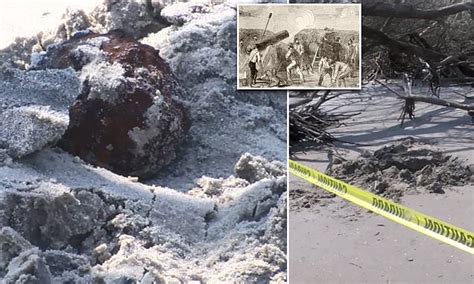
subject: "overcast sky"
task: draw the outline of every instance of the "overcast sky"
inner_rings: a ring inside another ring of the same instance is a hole
[[[279,5],[270,5],[266,6],[260,5],[252,5],[240,6],[239,28],[264,29],[269,13],[273,13],[268,26],[268,30],[275,32],[286,30],[290,33],[290,41],[296,33],[303,29],[308,28],[324,29],[325,27],[332,28],[339,30],[349,30],[358,31],[360,22],[359,13],[359,7],[354,5],[340,5],[336,4],[332,5],[312,5],[305,4],[301,5],[291,5],[286,7]]]

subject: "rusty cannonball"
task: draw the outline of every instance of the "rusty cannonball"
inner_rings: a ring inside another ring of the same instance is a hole
[[[82,83],[81,93],[69,109],[70,123],[59,145],[67,151],[94,165],[103,167],[120,174],[144,177],[152,175],[175,158],[178,145],[182,142],[190,126],[188,112],[178,99],[185,97],[185,92],[178,84],[168,65],[161,59],[157,50],[125,36],[119,30],[105,34],[99,34],[84,32],[61,44],[50,46],[46,53],[34,58],[34,69],[53,68],[73,68],[77,73]]]

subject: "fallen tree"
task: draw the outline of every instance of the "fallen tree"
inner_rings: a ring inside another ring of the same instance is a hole
[[[410,4],[393,4],[382,2],[370,3],[366,3],[369,1],[364,1],[364,5],[362,7],[363,16],[397,17],[402,18],[431,19],[432,20],[438,18],[455,14],[465,11],[469,11],[474,14],[474,3],[459,3],[446,6],[438,8],[428,9],[420,9]]]
[[[404,100],[404,103],[401,109],[400,119],[402,126],[407,115],[411,119],[415,118],[415,102],[422,102],[442,106],[454,108],[463,110],[467,111],[470,116],[474,118],[474,104],[466,104],[457,102],[428,96],[416,95],[412,94],[410,81],[406,81],[406,86],[404,87],[405,95],[397,91],[393,88],[386,84],[378,80],[375,81],[380,84],[396,95],[399,98]]]
[[[386,84],[378,80],[376,80],[378,83],[385,87],[400,98],[405,99],[411,99],[416,102],[418,101],[432,104],[442,106],[450,107],[465,110],[469,112],[474,110],[474,105],[472,104],[464,104],[452,101],[444,100],[442,99],[425,96],[418,95],[414,95],[410,92],[407,94],[402,94],[398,92]]]
[[[437,60],[441,60],[446,58],[447,56],[434,50],[425,48],[408,42],[405,42],[391,38],[385,33],[370,27],[363,25],[362,28],[362,32],[363,36],[372,39],[381,44],[396,52],[402,52],[416,55],[420,57],[425,58]]]
[[[442,6],[444,2],[428,3],[421,1],[410,1],[416,4],[394,4],[379,1],[375,3],[364,3],[363,8],[364,23],[362,27],[362,33],[366,41],[364,48],[364,60],[365,64],[364,79],[373,80],[382,75],[400,76],[400,74],[408,74],[412,77],[428,83],[434,96],[439,96],[439,87],[449,85],[457,85],[474,84],[474,49],[472,48],[474,41],[472,34],[470,22],[474,21],[474,3],[459,3]],[[459,14],[466,11],[470,12],[469,16]],[[453,45],[459,47],[452,50]],[[434,7],[425,8],[430,5]]]

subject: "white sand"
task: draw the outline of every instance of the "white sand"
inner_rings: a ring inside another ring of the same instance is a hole
[[[0,49],[4,48],[12,42],[17,37],[27,37],[35,35],[41,31],[45,31],[56,28],[67,8],[68,9],[82,9],[89,12],[102,1],[98,0],[2,0],[0,4]]]
[[[57,148],[46,148],[21,159],[7,160],[0,167],[0,226],[5,226],[0,232],[0,248],[13,248],[6,258],[0,257],[0,277],[35,277],[43,280],[52,279],[58,283],[91,283],[102,280],[108,283],[122,283],[134,280],[143,283],[188,283],[263,282],[275,281],[280,284],[286,280],[286,174],[284,168],[286,156],[286,93],[267,92],[257,93],[239,93],[235,91],[235,36],[236,8],[226,5],[208,5],[204,12],[185,16],[190,21],[180,26],[173,26],[150,36],[167,40],[155,44],[187,92],[188,97],[182,98],[191,113],[192,125],[187,142],[176,160],[147,184],[89,165]],[[242,155],[252,166],[238,162]],[[245,178],[238,177],[241,172],[247,173]],[[255,158],[245,152],[263,157]],[[6,228],[13,227],[17,234]]]

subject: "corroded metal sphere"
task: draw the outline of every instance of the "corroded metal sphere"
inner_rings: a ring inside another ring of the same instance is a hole
[[[185,97],[185,92],[178,84],[168,65],[160,57],[158,51],[147,45],[142,44],[116,31],[106,34],[83,33],[61,44],[49,47],[47,52],[36,59],[35,68],[72,68],[77,71],[82,83],[82,91],[69,110],[70,124],[60,143],[61,147],[89,163],[109,169],[119,174],[145,177],[157,172],[161,168],[175,158],[176,149],[183,140],[190,125],[188,112],[177,99]]]

